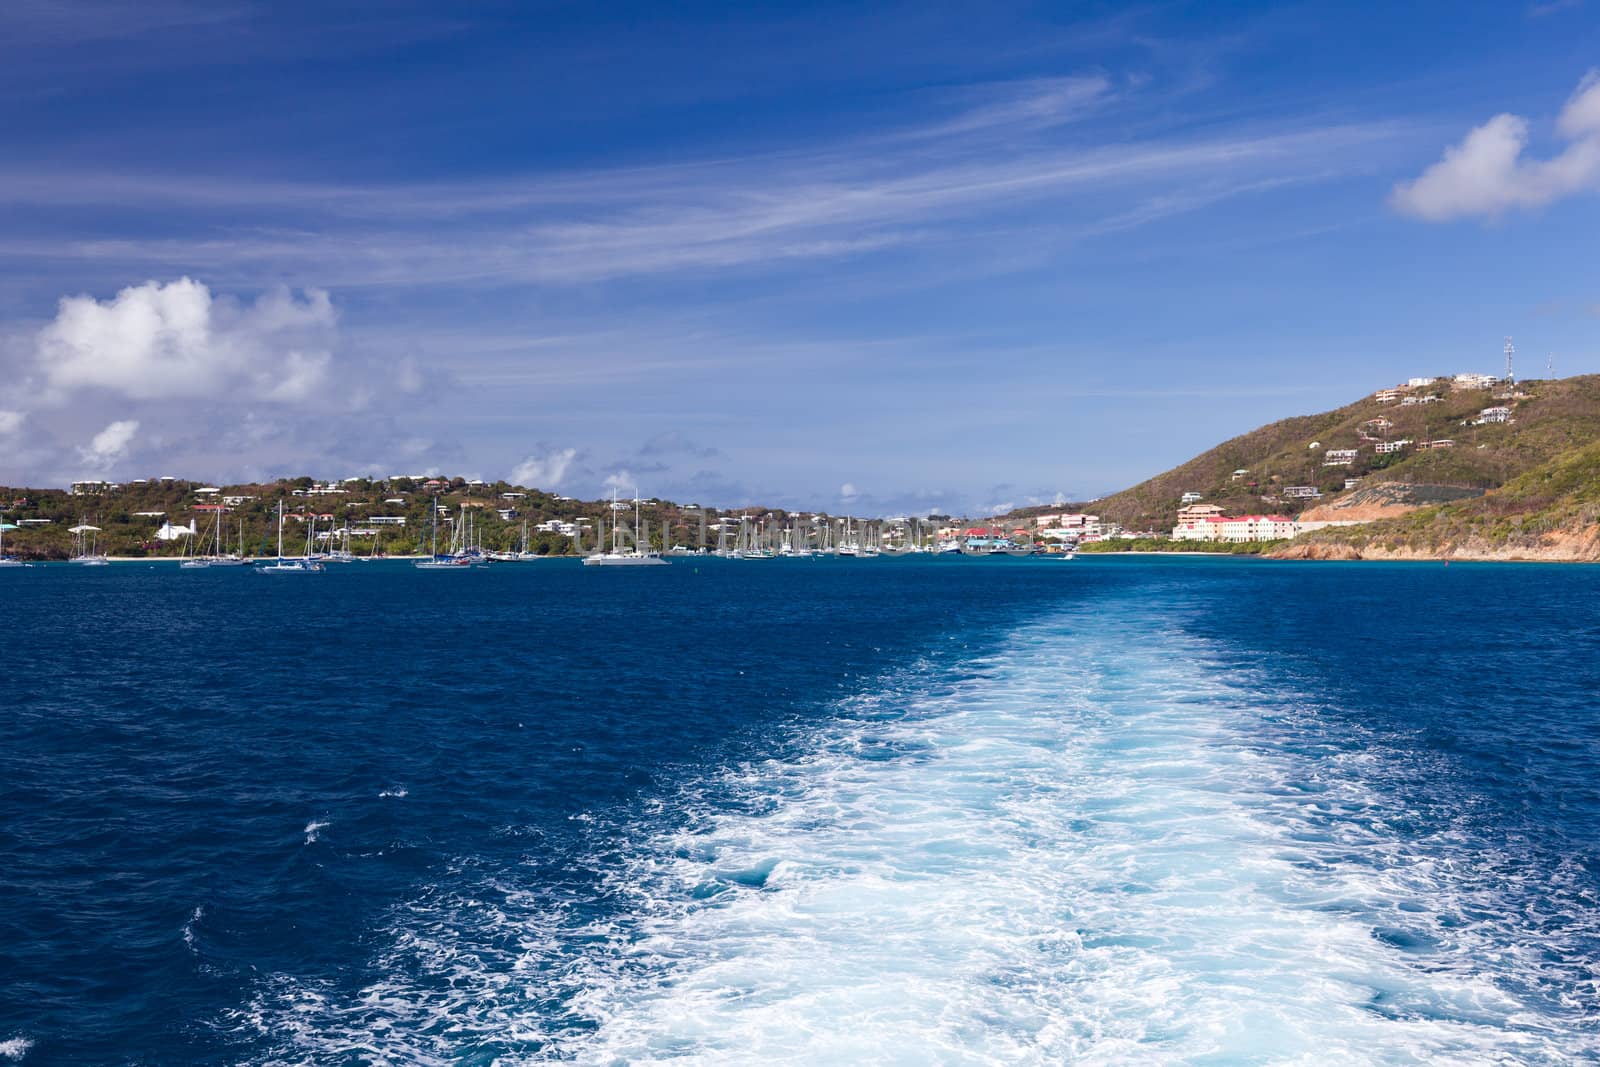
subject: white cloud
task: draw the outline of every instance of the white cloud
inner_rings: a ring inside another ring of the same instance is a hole
[[[861,494],[857,487],[853,483],[847,482],[841,485],[838,493],[839,499],[843,502],[848,503],[857,499]]]
[[[1529,132],[1528,121],[1514,114],[1499,114],[1471,131],[1461,143],[1447,150],[1444,157],[1411,182],[1395,185],[1390,202],[1400,212],[1434,222],[1469,216],[1495,217],[1511,209],[1538,207],[1573,194],[1600,189],[1600,71],[1589,72],[1566,103],[1556,123],[1556,131],[1569,142],[1565,149],[1546,160],[1524,158]]]
[[[638,488],[637,481],[631,473],[624,469],[616,472],[606,477],[602,484],[607,489],[614,489],[620,493],[624,491],[637,492]]]
[[[100,387],[133,399],[217,396],[244,391],[255,398],[288,402],[304,400],[325,380],[333,346],[337,315],[325,291],[307,290],[299,299],[285,287],[270,291],[249,305],[214,296],[206,285],[186,277],[166,284],[153,281],[124,289],[104,303],[86,295],[62,298],[56,318],[37,335],[36,356],[47,384],[61,391]]]
[[[141,424],[136,420],[119,420],[111,423],[93,437],[88,446],[79,448],[80,458],[86,463],[98,468],[107,466],[124,457]]]
[[[513,469],[510,480],[515,484],[548,490],[556,489],[564,478],[577,453],[575,448],[545,450],[527,457]]]
[[[26,413],[13,410],[0,410],[0,436],[6,436],[16,433],[21,427],[26,417]]]

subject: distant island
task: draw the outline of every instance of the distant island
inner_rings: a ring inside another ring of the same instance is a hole
[[[1290,559],[1435,559],[1600,561],[1600,375],[1519,382],[1479,373],[1415,377],[1332,411],[1280,420],[1224,442],[1187,462],[1110,497],[1064,508],[1028,508],[1005,516],[1004,523],[1027,521],[1044,528],[1072,524],[1102,534],[1079,545],[1081,551],[1185,550],[1245,553]]]
[[[757,530],[778,546],[781,531],[853,522],[877,543],[972,551],[1202,551],[1297,559],[1600,560],[1600,375],[1519,382],[1471,373],[1413,378],[1331,411],[1273,422],[1216,446],[1187,462],[1114,495],[1084,503],[1028,508],[972,521],[944,515],[866,519],[757,507],[719,509],[652,499],[639,504],[646,544],[662,548],[728,543],[729,530],[753,543]],[[27,560],[68,559],[91,538],[96,552],[118,558],[175,558],[201,537],[245,556],[269,555],[280,500],[298,544],[308,523],[317,539],[365,556],[426,553],[435,502],[446,525],[469,513],[484,545],[542,555],[573,555],[594,549],[616,511],[610,501],[584,501],[538,488],[455,477],[418,476],[321,482],[306,477],[223,487],[171,477],[76,482],[66,489],[0,488],[6,551]]]

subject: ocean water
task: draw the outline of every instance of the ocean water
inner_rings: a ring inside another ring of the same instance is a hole
[[[1076,560],[678,561],[671,568],[596,571],[558,560],[458,573],[361,563],[302,578],[138,565],[1,572],[0,839],[0,1064],[832,1063],[1557,1064],[1600,1061],[1600,571],[1575,567],[1083,558]]]

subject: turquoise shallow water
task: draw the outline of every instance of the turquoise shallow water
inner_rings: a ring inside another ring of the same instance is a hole
[[[1599,1058],[1599,570],[1558,567],[1288,564],[1233,559],[710,561],[621,573],[552,561],[456,574],[364,563],[299,580],[139,565],[5,572],[5,739],[0,755],[0,1063],[472,1063],[780,1060],[794,1062],[1564,1063]]]

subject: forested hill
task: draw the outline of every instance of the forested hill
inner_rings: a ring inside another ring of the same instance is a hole
[[[1233,515],[1266,512],[1294,515],[1318,505],[1321,515],[1335,512],[1341,502],[1381,482],[1413,487],[1417,502],[1427,501],[1431,487],[1495,491],[1549,464],[1570,460],[1561,470],[1586,469],[1577,453],[1600,442],[1600,375],[1471,387],[1445,378],[1429,385],[1375,393],[1335,410],[1276,421],[1227,441],[1166,472],[1087,506],[1094,512],[1134,530],[1170,529],[1184,493],[1195,493]],[[1319,501],[1284,495],[1288,487],[1313,487],[1322,495]],[[1485,409],[1506,408],[1505,422],[1483,421]],[[1354,451],[1348,463],[1337,453]],[[1519,491],[1527,496],[1530,488],[1521,481]]]

